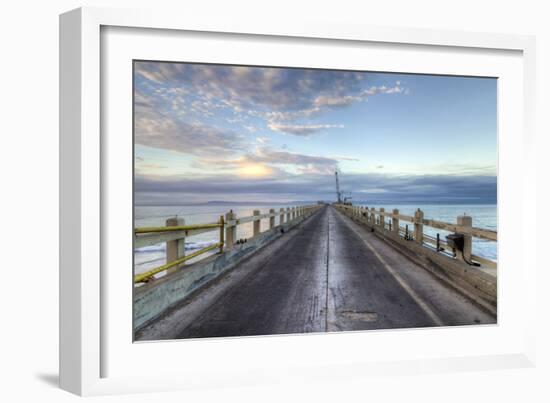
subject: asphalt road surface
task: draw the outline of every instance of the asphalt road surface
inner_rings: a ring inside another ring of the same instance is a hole
[[[171,320],[178,320],[180,324],[175,338],[194,338],[340,331],[497,323],[496,319],[453,290],[442,284],[424,269],[418,266],[364,228],[331,207],[327,206],[241,264],[227,275],[217,280],[176,312],[171,314]]]

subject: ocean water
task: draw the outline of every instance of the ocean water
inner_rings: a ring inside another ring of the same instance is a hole
[[[274,208],[277,213],[280,208],[287,208],[289,204],[277,204],[256,206],[244,205],[221,205],[209,204],[201,206],[136,206],[134,212],[135,227],[158,226],[164,226],[167,219],[177,216],[185,219],[185,224],[200,224],[217,222],[221,216],[232,210],[239,217],[252,216],[254,210],[259,210],[263,213],[268,213],[270,208]],[[379,204],[368,206],[377,208],[384,207],[387,212],[397,207],[402,215],[412,215],[419,208],[423,211],[425,219],[432,219],[455,224],[457,216],[465,214],[473,217],[473,226],[495,230],[497,229],[497,206],[493,204],[404,204],[394,203],[392,204]],[[165,263],[165,244],[160,244],[134,250],[134,273],[138,274],[159,266]],[[213,231],[186,238],[186,250],[191,252],[218,242],[219,233],[217,229]],[[473,253],[489,259],[496,260],[497,256],[497,246],[495,242],[473,238]],[[237,238],[248,238],[252,236],[252,223],[237,226]],[[441,238],[445,240],[446,231],[424,227],[424,232],[435,237],[438,232]],[[267,230],[269,224],[268,220],[264,219],[261,223],[261,231]],[[277,216],[274,224],[278,225],[279,217]],[[196,259],[205,258],[203,254]],[[161,277],[162,273],[155,276]]]

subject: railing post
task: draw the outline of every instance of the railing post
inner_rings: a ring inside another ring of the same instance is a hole
[[[289,222],[290,222],[291,218],[291,216],[290,207],[287,207],[287,216],[286,221]]]
[[[379,223],[381,227],[382,230],[386,229],[385,228],[385,216],[383,215],[385,211],[385,209],[384,208],[380,208],[380,213],[379,218],[380,222]]]
[[[373,207],[372,206],[371,211],[370,217],[371,225],[376,225],[375,216],[375,212],[374,214],[375,208]]]
[[[392,219],[392,227],[394,233],[399,234],[399,219],[398,214],[399,216],[399,210],[397,209],[393,209],[392,214],[393,214]]]
[[[296,217],[296,207],[292,207],[292,219],[293,221]]]
[[[269,228],[272,229],[275,227],[275,209],[270,209],[269,212],[272,215],[269,220]]]
[[[220,245],[219,249],[219,253],[223,253],[225,240],[224,237],[225,232],[224,223],[224,217],[222,214],[219,219],[220,229],[220,234],[219,232],[220,237],[219,241]]]
[[[253,214],[255,217],[253,223],[253,236],[255,236],[259,235],[260,231],[260,224],[261,222],[258,216],[260,215],[260,210],[255,210],[254,209]]]
[[[231,225],[229,221],[236,220],[236,214],[231,210],[230,212],[226,213],[226,220],[225,218],[226,226],[226,249],[228,250],[232,249],[236,240],[237,234],[237,225]]]
[[[471,234],[463,233],[464,238],[463,255],[465,260],[471,263],[472,247],[472,238]],[[457,217],[457,225],[463,227],[467,230],[472,228],[472,217],[464,215]]]
[[[185,256],[185,237],[180,239],[166,242],[166,263],[169,263],[178,259]],[[182,218],[173,217],[166,220],[166,227],[175,226],[184,226],[186,221]],[[174,272],[184,265],[184,263],[182,263],[167,270],[167,274]]]
[[[422,244],[423,242],[423,223],[424,213],[419,209],[418,208],[414,215],[415,220],[414,225],[414,238],[417,243]]]
[[[280,211],[279,221],[279,225],[282,225],[284,222],[284,208],[280,208],[279,213]]]

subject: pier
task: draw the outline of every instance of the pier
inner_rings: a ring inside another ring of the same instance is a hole
[[[457,223],[445,223],[424,218],[420,209],[412,216],[401,215],[398,211],[338,204],[318,205],[255,212],[253,216],[240,218],[230,211],[216,223],[186,226],[183,219],[170,219],[165,227],[135,229],[135,247],[167,241],[167,263],[159,268],[135,276],[134,309],[135,340],[145,340],[279,334],[482,324],[496,324],[496,266],[494,262],[473,254],[471,245],[473,236],[496,242],[497,232],[473,227],[471,217],[457,216]],[[206,231],[216,231],[220,242],[186,256],[184,246],[185,238]],[[427,226],[462,235],[461,251],[442,237],[431,237],[423,232]],[[252,225],[253,237],[244,241],[236,238],[237,225]],[[260,232],[262,219],[268,223],[266,231]],[[163,277],[152,280],[154,274],[165,272]]]

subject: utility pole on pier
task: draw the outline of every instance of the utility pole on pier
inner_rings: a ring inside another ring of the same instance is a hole
[[[336,171],[335,170],[336,186],[336,190],[337,200],[338,204],[341,204],[341,194],[339,186],[338,172]]]

